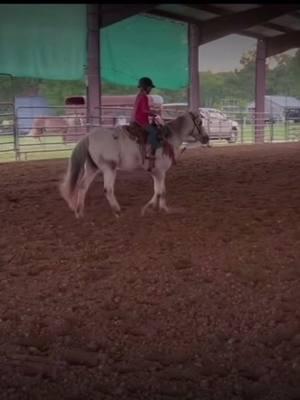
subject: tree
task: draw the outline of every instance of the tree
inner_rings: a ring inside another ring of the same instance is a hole
[[[241,56],[241,68],[230,72],[213,73],[210,71],[202,72],[200,76],[202,97],[206,106],[219,108],[222,104],[224,99],[229,98],[236,100],[243,106],[250,102],[254,99],[255,91],[255,63],[256,55],[255,50],[252,49]],[[51,105],[63,105],[66,97],[74,95],[85,95],[86,89],[84,81],[65,81],[45,80],[30,78],[14,78],[13,82],[6,76],[0,74],[0,102],[13,102],[14,96],[31,95],[41,95],[46,96]],[[300,50],[298,50],[293,57],[283,53],[272,58],[276,61],[276,65],[273,69],[267,68],[267,94],[276,95],[286,95],[300,97]],[[152,92],[162,96],[165,102],[187,102],[187,89],[183,88],[177,91],[156,89]],[[132,86],[122,86],[107,82],[102,82],[102,93],[106,95],[112,95],[135,94],[137,89]]]

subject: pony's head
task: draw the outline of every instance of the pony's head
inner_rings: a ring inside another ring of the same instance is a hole
[[[203,144],[209,144],[209,136],[206,131],[206,130],[203,125],[202,119],[199,113],[197,112],[189,111],[188,114],[192,121],[193,125],[192,131],[190,134],[193,138]]]
[[[202,118],[200,114],[196,112],[189,111],[166,123],[166,126],[181,143],[184,141],[188,141],[189,138],[193,138],[194,140],[198,141],[203,144],[209,144],[209,137],[204,127],[202,122]]]

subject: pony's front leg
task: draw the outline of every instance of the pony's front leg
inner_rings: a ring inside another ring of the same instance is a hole
[[[116,176],[116,170],[109,167],[105,167],[103,170],[104,188],[105,195],[116,217],[119,217],[121,209],[121,208],[115,196],[114,191],[114,187]]]
[[[166,202],[166,196],[165,177],[165,173],[164,173],[159,183],[159,209],[169,213],[170,210]]]
[[[141,210],[141,215],[144,216],[146,212],[149,207],[156,207],[158,199],[159,199],[159,208],[164,211],[168,212],[169,210],[166,204],[166,199],[165,178],[165,173],[159,172],[158,173],[157,171],[152,173],[152,177],[154,182],[154,193],[152,197]]]

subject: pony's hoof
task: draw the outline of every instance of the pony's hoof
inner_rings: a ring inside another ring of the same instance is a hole
[[[114,211],[114,214],[115,218],[119,219],[121,215],[121,211]]]
[[[149,207],[145,208],[142,208],[141,213],[140,212],[141,217],[144,217],[148,212],[149,214]]]
[[[151,212],[151,213],[155,212],[157,205],[153,203],[152,203],[148,205],[143,207],[141,211],[141,214],[140,214],[142,217],[146,215],[147,211],[148,213]]]
[[[75,212],[75,216],[77,220],[78,219],[83,218],[83,214],[84,216],[83,212]]]
[[[162,211],[166,213],[167,214],[175,214],[173,215],[185,214],[186,212],[187,211],[183,208],[177,207],[178,208],[173,207],[169,208],[171,207],[167,207],[165,208],[161,208],[160,211]]]

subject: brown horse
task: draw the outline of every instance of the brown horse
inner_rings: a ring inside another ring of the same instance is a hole
[[[37,137],[40,141],[40,137],[44,135],[46,131],[52,135],[59,134],[66,134],[68,133],[69,125],[68,120],[62,117],[39,117],[35,119],[34,119],[33,123],[32,128],[29,133],[29,136]]]

